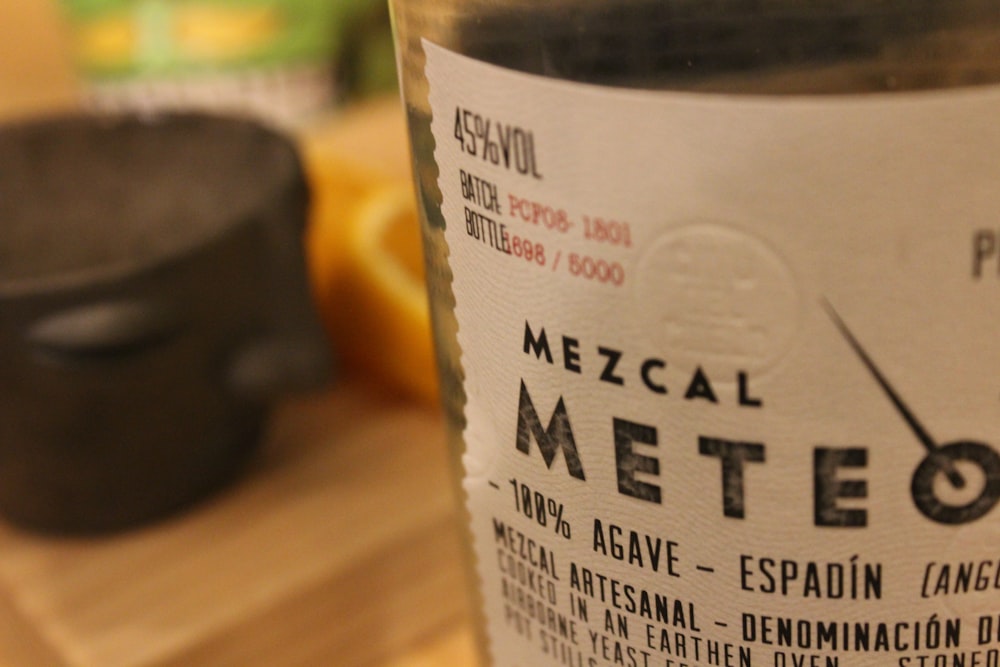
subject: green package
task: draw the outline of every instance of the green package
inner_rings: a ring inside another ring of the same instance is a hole
[[[127,78],[291,66],[328,61],[335,57],[344,38],[344,26],[349,25],[352,15],[371,4],[371,0],[62,0],[74,39],[75,54],[79,68],[86,77],[101,79]]]

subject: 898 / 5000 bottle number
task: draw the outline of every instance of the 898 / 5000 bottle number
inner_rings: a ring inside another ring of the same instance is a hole
[[[566,270],[572,276],[604,284],[619,286],[625,283],[625,269],[619,262],[574,252],[568,252],[564,262],[562,250],[549,251],[544,244],[509,232],[506,225],[466,209],[466,231],[468,236],[495,250],[539,267],[549,267],[551,271]]]

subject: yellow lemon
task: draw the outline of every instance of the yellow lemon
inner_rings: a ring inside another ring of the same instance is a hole
[[[313,204],[307,236],[307,255],[313,289],[327,329],[347,372],[368,377],[387,387],[430,404],[439,400],[423,272],[422,251],[416,205],[411,182],[404,116],[398,98],[369,101],[306,129],[299,138],[303,159],[313,193]]]
[[[330,301],[344,278],[345,258],[348,253],[347,240],[348,233],[354,226],[355,210],[360,202],[374,190],[386,184],[355,168],[350,163],[330,158],[309,160],[307,155],[306,170],[313,195],[309,224],[306,235],[307,262],[313,287],[321,310],[328,321],[328,326],[334,325],[330,321],[335,304]]]
[[[346,253],[342,278],[332,291],[336,306],[331,324],[333,337],[348,370],[362,374],[428,403],[438,401],[438,386],[434,359],[417,209],[412,185],[406,184],[375,189],[358,203],[344,240]]]
[[[334,114],[303,129],[299,137],[299,144],[313,197],[308,236],[309,264],[317,294],[330,293],[333,284],[341,279],[345,249],[344,234],[351,225],[354,207],[375,188],[410,183],[410,174],[405,120],[398,96],[371,100]]]

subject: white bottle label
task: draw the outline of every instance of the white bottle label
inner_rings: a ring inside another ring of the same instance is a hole
[[[467,395],[465,481],[492,652],[497,667],[694,666],[996,666],[1000,657],[1000,163],[1000,87],[868,96],[762,97],[628,91],[555,81],[478,63],[425,42],[434,139]]]

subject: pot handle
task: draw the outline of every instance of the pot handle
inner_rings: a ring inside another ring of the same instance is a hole
[[[156,345],[171,337],[179,328],[179,321],[175,314],[157,305],[132,300],[94,303],[78,306],[49,315],[31,325],[26,334],[26,340],[37,352],[53,360],[75,362],[106,360],[130,356]]]
[[[245,398],[256,400],[268,400],[291,393],[321,388],[329,381],[332,363],[331,355],[327,346],[316,336],[288,334],[277,334],[270,338],[264,337],[243,346],[236,354],[229,368],[229,382],[232,390]]]

